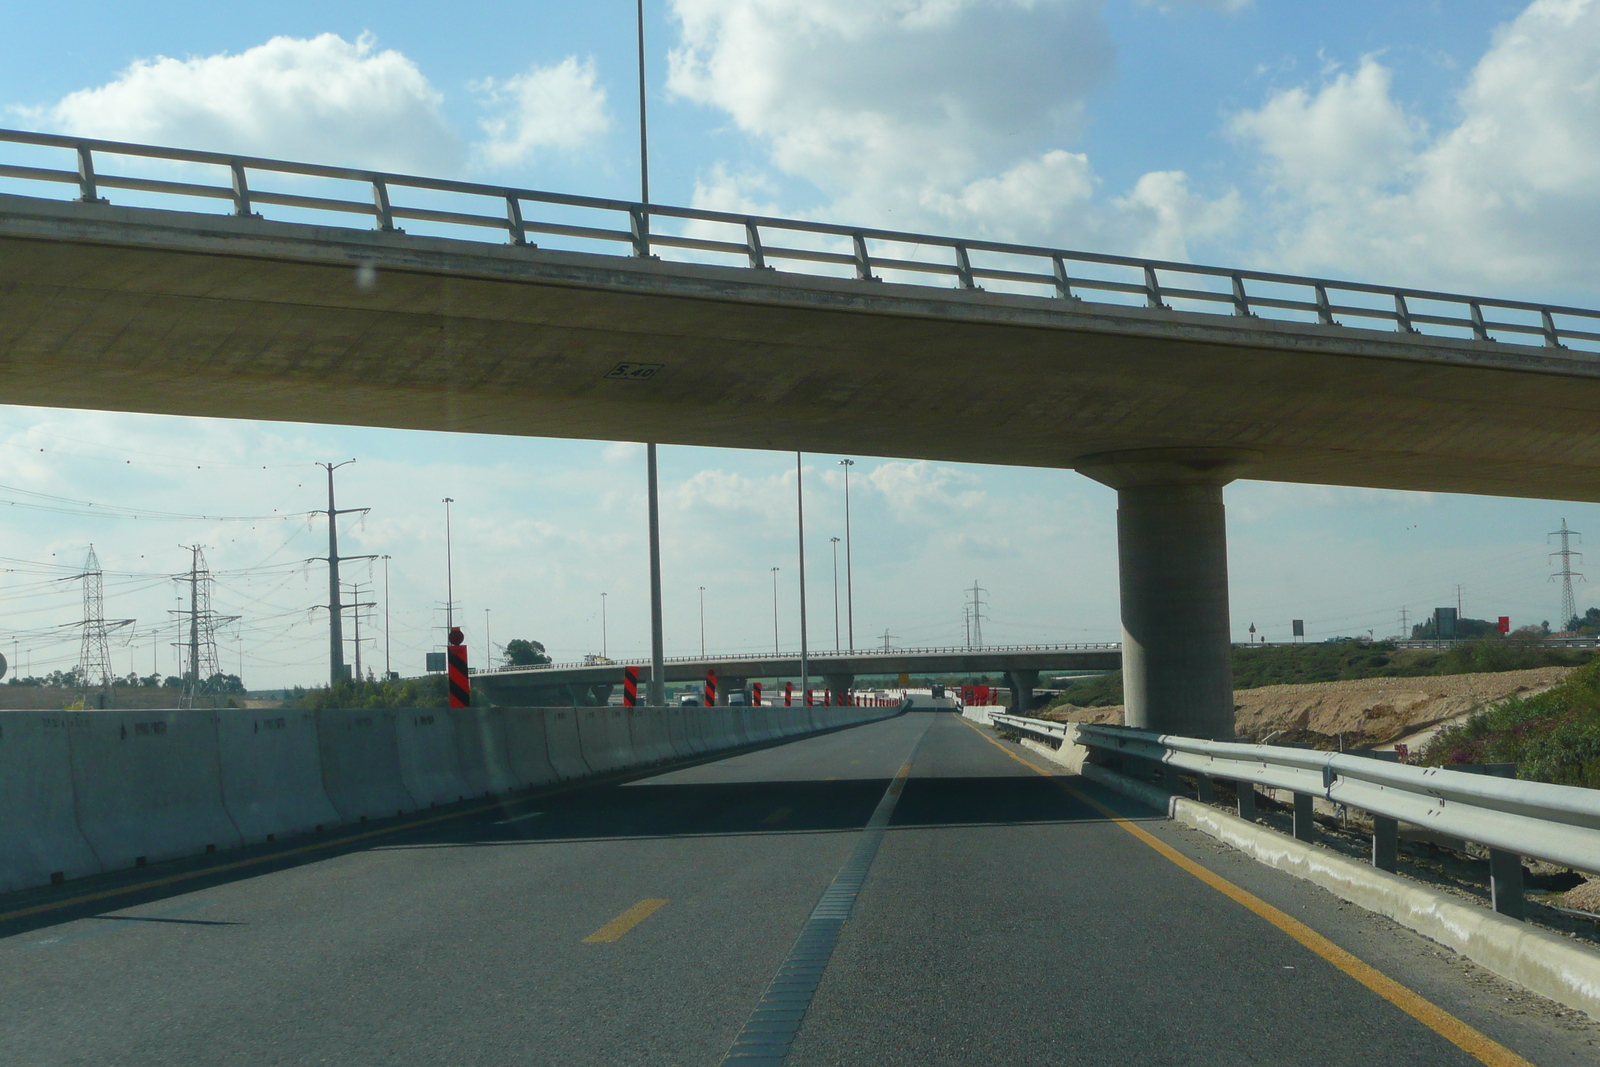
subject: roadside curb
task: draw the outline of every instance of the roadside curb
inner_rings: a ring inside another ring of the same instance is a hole
[[[1168,818],[1205,833],[1261,863],[1320,886],[1341,899],[1387,917],[1451,949],[1483,967],[1530,990],[1600,1021],[1600,954],[1554,934],[1473,905],[1462,903],[1444,893],[1304,842],[1188,798],[1181,797],[1082,760],[1086,750],[1068,743],[1059,750],[1024,741],[1025,746],[1085,778],[1165,812]]]

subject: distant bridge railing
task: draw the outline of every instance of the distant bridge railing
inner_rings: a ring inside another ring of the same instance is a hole
[[[830,660],[849,658],[897,657],[910,655],[1035,653],[1120,650],[1120,643],[1079,643],[1074,644],[956,646],[838,651],[817,651],[808,653],[809,661],[819,666]],[[650,666],[650,659],[627,659],[602,662],[573,662],[510,666],[475,670],[474,674],[518,673],[596,667]],[[714,663],[799,658],[799,651],[786,652],[666,657],[664,663]]]
[[[285,209],[282,221],[322,221],[330,217],[367,216],[379,231],[400,232],[397,222],[421,223],[435,234],[460,237],[495,230],[512,246],[536,248],[530,237],[556,237],[569,250],[610,252],[617,244],[637,258],[659,255],[767,269],[777,264],[813,275],[926,284],[925,276],[947,279],[962,291],[985,288],[1078,301],[1092,293],[1094,301],[1341,326],[1351,319],[1404,333],[1600,351],[1600,310],[1051,248],[555,193],[512,187],[3,129],[0,143],[21,158],[36,150],[70,153],[67,167],[0,161],[0,177],[35,195],[47,187],[68,186],[82,202],[103,202],[106,189],[154,195],[143,203],[191,210],[197,201],[224,202],[237,217],[256,217],[263,206]],[[103,171],[107,157],[131,157],[210,169],[216,182],[179,180],[171,167],[165,177]],[[329,183],[359,185],[360,197],[320,194]],[[653,220],[682,222],[675,233],[652,231]]]

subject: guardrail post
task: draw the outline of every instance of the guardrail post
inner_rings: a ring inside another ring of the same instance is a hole
[[[872,266],[865,239],[864,234],[857,232],[852,235],[856,275],[857,280],[871,281],[876,280],[872,274]]]
[[[236,216],[247,217],[252,214],[252,210],[246,173],[242,164],[236,161],[231,164],[232,188]]]
[[[1469,313],[1474,339],[1481,341],[1487,341],[1491,339],[1488,333],[1481,307],[1478,301],[1469,301]]]
[[[1491,899],[1493,911],[1511,918],[1522,919],[1525,913],[1525,902],[1521,855],[1496,849],[1489,849]]]
[[[1253,782],[1235,781],[1237,801],[1237,813],[1240,818],[1253,821],[1257,818],[1257,794]]]
[[[1412,322],[1407,302],[1403,293],[1397,292],[1394,294],[1396,318],[1400,331],[1405,333],[1414,334],[1419,332]]]
[[[973,290],[977,288],[973,276],[968,253],[965,246],[959,243],[954,246],[958,279],[961,288],[965,290]]]
[[[632,239],[634,256],[640,258],[646,258],[650,257],[649,234],[649,219],[643,205],[629,208],[630,220],[630,230]]]
[[[80,191],[79,201],[89,203],[104,202],[98,195],[92,152],[86,145],[78,145],[77,150]]]
[[[1062,256],[1052,256],[1053,269],[1055,285],[1058,297],[1065,299],[1077,300],[1081,299],[1073,294],[1071,290],[1071,282]]]
[[[1319,283],[1314,286],[1315,294],[1315,303],[1319,321],[1325,325],[1337,325],[1332,313],[1331,306],[1325,286]]]
[[[395,231],[390,200],[386,184],[382,179],[374,178],[372,182],[375,214],[379,230],[386,232],[391,232]]]
[[[506,197],[507,225],[511,244],[515,246],[523,246],[527,245],[524,221],[520,206],[520,200],[509,192]]]
[[[1253,313],[1250,308],[1244,285],[1242,275],[1235,273],[1232,277],[1232,292],[1235,316],[1253,317]]]
[[[1211,803],[1215,801],[1215,792],[1214,781],[1210,775],[1203,773],[1196,773],[1196,790],[1197,800],[1202,803]]]
[[[1374,867],[1380,870],[1391,872],[1397,871],[1398,847],[1398,819],[1373,814],[1373,827],[1371,862]]]
[[[1145,287],[1147,298],[1147,307],[1171,310],[1164,302],[1162,293],[1154,267],[1147,264],[1144,268]]]
[[[1541,309],[1541,323],[1545,346],[1553,348],[1564,348],[1560,341],[1550,310]]]
[[[750,269],[765,269],[764,252],[760,237],[759,230],[754,220],[746,220],[745,224],[747,240],[747,248]]]
[[[1315,831],[1313,795],[1306,793],[1294,792],[1293,797],[1293,835],[1296,839],[1306,842],[1313,842],[1315,838]]]

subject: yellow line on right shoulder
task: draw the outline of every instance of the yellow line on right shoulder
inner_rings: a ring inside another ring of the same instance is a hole
[[[1166,859],[1254,913],[1369,989],[1446,1039],[1490,1067],[1535,1067],[1532,1063],[1375,968],[1300,921],[1180,853],[1132,821],[1062,780],[1062,776],[1034,764],[992,737],[964,717],[961,721],[1010,757],[1040,775],[1051,779],[1067,793],[1087,804]]]

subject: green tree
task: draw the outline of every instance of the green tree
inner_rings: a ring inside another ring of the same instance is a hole
[[[510,640],[504,647],[504,655],[505,663],[510,666],[534,666],[548,664],[552,662],[543,644],[537,641],[531,641],[519,638]]]

